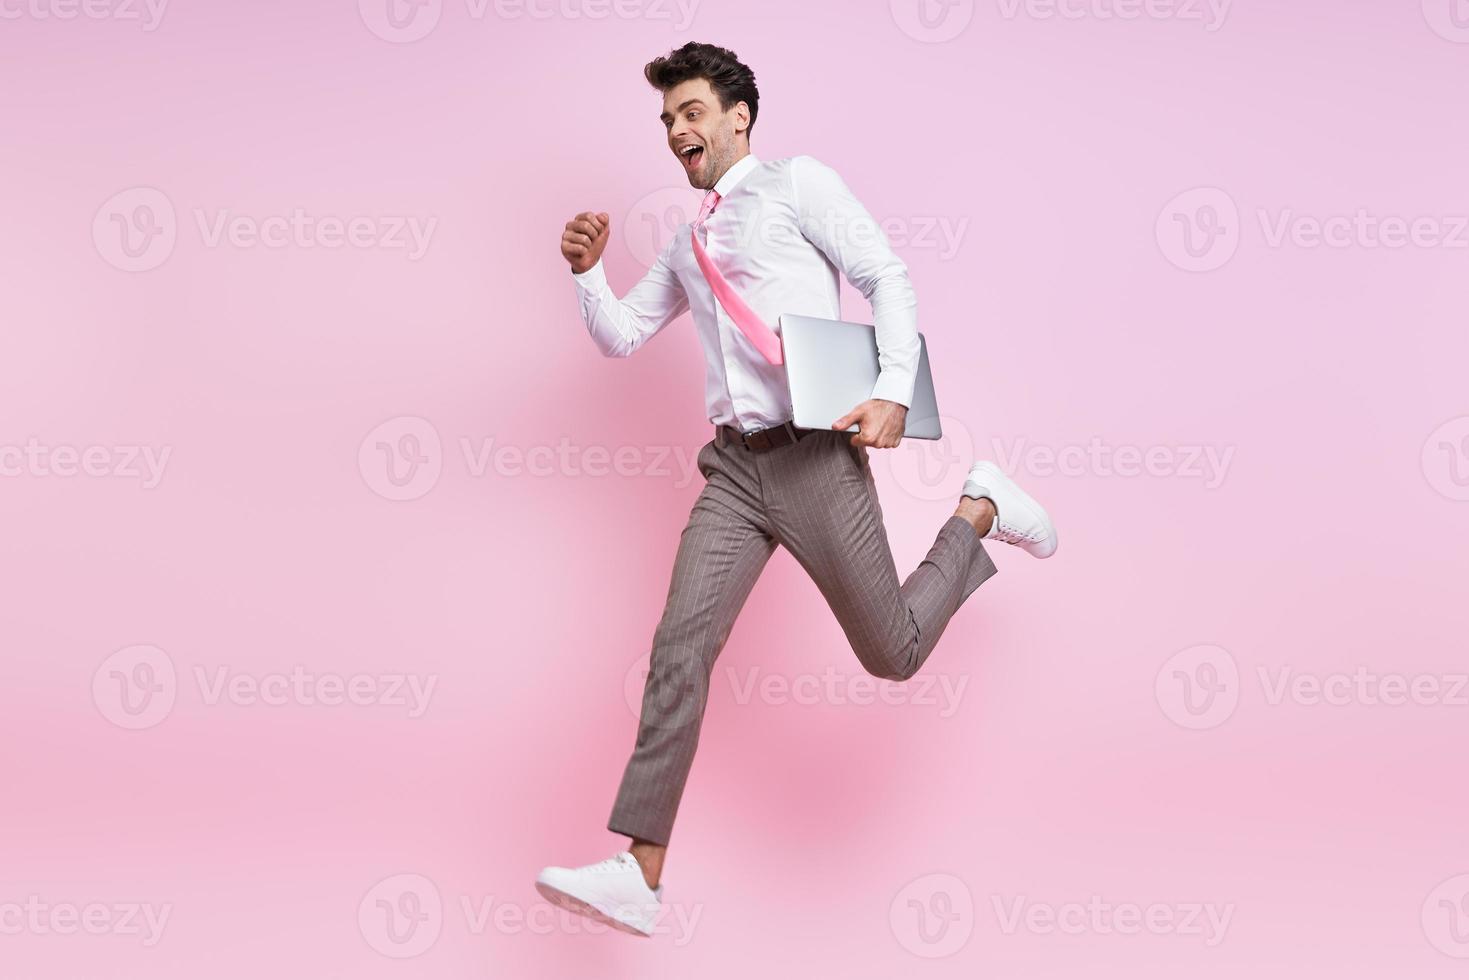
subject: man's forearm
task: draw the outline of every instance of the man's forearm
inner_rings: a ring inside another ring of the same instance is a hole
[[[873,284],[868,300],[872,308],[879,355],[879,375],[870,396],[911,407],[921,354],[921,344],[917,328],[916,296],[906,273],[902,272],[884,277]]]
[[[584,273],[572,273],[578,299],[578,306],[590,337],[604,356],[628,356],[638,345],[632,335],[624,331],[622,321],[626,314],[607,282],[600,260]]]
[[[688,308],[687,299],[676,277],[660,258],[642,279],[621,300],[616,296],[606,279],[604,268],[600,261],[583,273],[572,273],[582,317],[594,342],[606,357],[628,357],[660,330]]]

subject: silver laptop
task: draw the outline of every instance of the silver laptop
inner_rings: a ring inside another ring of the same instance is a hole
[[[797,427],[831,429],[833,422],[861,403],[869,399],[879,374],[879,355],[874,326],[790,314],[780,316],[781,337],[794,409],[794,423]],[[920,332],[920,361],[911,405],[906,416],[904,437],[938,440],[942,435],[925,340]],[[859,431],[855,424],[845,431]]]

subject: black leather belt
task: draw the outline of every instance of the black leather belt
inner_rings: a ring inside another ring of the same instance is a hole
[[[763,452],[791,444],[815,432],[826,430],[801,428],[795,427],[791,421],[746,434],[735,428],[725,425],[716,426],[716,440],[721,445],[732,442],[741,445],[754,452]]]

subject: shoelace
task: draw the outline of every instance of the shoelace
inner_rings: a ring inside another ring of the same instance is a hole
[[[1038,542],[1042,539],[1037,533],[1024,531],[1012,525],[996,516],[994,538],[1005,543],[1017,544]]]
[[[619,872],[629,870],[637,862],[629,861],[622,853],[589,866],[588,870],[596,872]]]

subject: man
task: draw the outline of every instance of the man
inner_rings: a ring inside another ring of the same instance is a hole
[[[634,934],[650,935],[662,901],[661,873],[671,829],[697,744],[713,665],[750,590],[777,544],[787,547],[817,583],[865,669],[883,679],[908,679],[922,666],[956,609],[995,569],[980,539],[1016,544],[1041,559],[1056,551],[1057,535],[1044,510],[990,462],[975,462],[958,503],[925,560],[899,585],[866,451],[898,446],[920,362],[915,299],[906,271],[871,217],[833,170],[806,155],[763,163],[749,152],[759,101],[754,75],[730,50],[691,42],[644,67],[647,80],[662,93],[667,143],[692,186],[708,191],[698,220],[680,228],[644,277],[619,300],[608,286],[600,261],[612,230],[607,212],[583,212],[567,223],[561,242],[589,334],[606,356],[629,356],[684,311],[690,311],[705,354],[707,414],[716,431],[697,457],[705,484],[682,534],[664,612],[655,633],[636,740],[607,827],[630,838],[628,851],[579,868],[547,867],[536,883],[546,899]],[[782,313],[840,318],[838,272],[862,292],[872,306],[881,370],[871,396],[826,429],[795,429],[789,389],[775,329]]]

